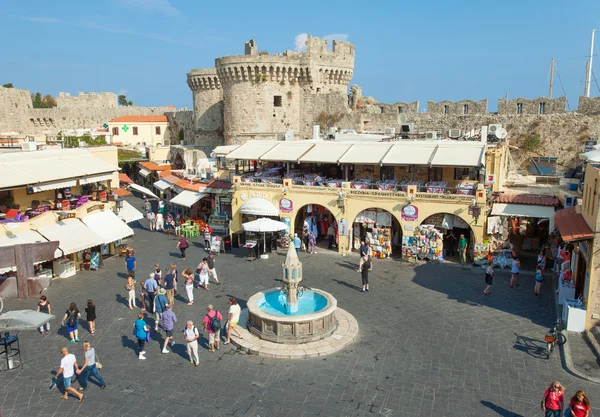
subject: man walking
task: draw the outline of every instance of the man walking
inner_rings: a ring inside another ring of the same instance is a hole
[[[218,280],[217,273],[215,266],[215,262],[214,255],[212,252],[210,252],[207,259],[207,263],[209,270],[209,279],[212,275],[217,285],[220,285],[220,281]]]
[[[447,255],[450,256],[454,256],[455,253],[455,249],[457,240],[455,235],[454,234],[453,230],[450,230],[446,238],[447,244]]]
[[[128,251],[126,255],[125,264],[127,272],[127,274],[133,273],[133,274],[132,278],[136,278],[135,277],[136,259],[131,251]]]
[[[172,270],[169,270],[168,272],[163,279],[162,283],[163,287],[166,291],[166,295],[169,304],[174,305],[175,285],[175,277]]]
[[[468,241],[465,237],[464,234],[461,234],[459,240],[459,246],[460,260],[461,264],[466,264],[466,255],[467,251]]]
[[[175,314],[172,310],[173,307],[172,304],[166,304],[166,311],[163,311],[162,316],[162,326],[166,333],[165,340],[163,346],[162,353],[170,353],[166,346],[170,343],[173,347],[175,343],[173,339],[173,332],[177,319]]]
[[[163,314],[167,310],[168,300],[166,296],[166,290],[163,288],[159,288],[154,301],[155,323],[155,331],[158,331],[158,327]],[[164,323],[163,326],[164,329]]]
[[[329,249],[333,249],[335,238],[335,230],[333,226],[333,224],[330,224],[327,231],[328,239],[328,247]]]
[[[294,236],[293,243],[296,250],[296,253],[299,254],[299,251],[301,247],[302,242],[297,233],[295,233]]]
[[[154,303],[155,297],[157,293],[158,288],[158,284],[155,278],[155,274],[151,273],[149,276],[150,279],[147,279],[144,283],[144,287],[147,293],[149,300],[148,307],[150,312],[155,311],[154,307]]]
[[[198,343],[199,333],[197,329],[193,324],[193,320],[188,320],[186,324],[186,328],[184,330],[184,335],[186,342],[187,352],[190,360],[190,364],[194,364],[195,366],[199,366],[198,347]]]
[[[203,321],[204,325],[204,331],[209,333],[209,342],[210,352],[215,352],[215,346],[218,351],[220,348],[220,335],[222,316],[220,312],[213,309],[213,305],[208,305],[206,314]]]
[[[69,353],[67,347],[63,347],[61,350],[63,357],[61,360],[60,367],[56,374],[55,381],[58,381],[59,376],[62,375],[63,382],[65,388],[64,395],[60,396],[65,400],[69,399],[68,398],[68,393],[70,393],[78,398],[78,402],[80,403],[84,400],[84,395],[80,393],[71,386],[71,378],[75,375],[75,371],[79,372],[79,368],[77,364],[76,359],[74,355]]]
[[[361,241],[360,252],[360,256],[359,267],[357,271],[358,272],[362,272],[362,267],[365,261],[368,257],[369,248],[366,246],[365,241]]]

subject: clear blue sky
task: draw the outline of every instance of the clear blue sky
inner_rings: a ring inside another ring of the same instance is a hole
[[[506,0],[501,2],[477,1],[436,1],[419,2],[397,1],[361,2],[329,0],[325,1],[279,2],[210,2],[191,0],[72,0],[50,1],[29,0],[21,2],[1,2],[0,7],[0,36],[4,40],[0,58],[0,83],[12,82],[16,87],[55,95],[59,92],[100,91],[125,92],[137,105],[159,105],[192,106],[192,96],[186,84],[186,73],[193,68],[213,67],[215,57],[243,54],[244,42],[251,38],[256,39],[259,49],[275,53],[294,48],[296,36],[305,33],[321,37],[332,34],[344,35],[357,46],[353,84],[361,85],[364,94],[385,102],[420,100],[423,110],[428,100],[489,99],[489,110],[495,110],[497,99],[504,96],[534,98],[548,94],[550,59],[554,57],[572,110],[582,92],[586,57],[589,53],[591,28],[600,29],[600,0],[585,0],[568,3],[563,1]],[[561,85],[556,75],[554,96],[562,95]],[[596,73],[600,78],[600,56],[596,56]],[[593,83],[592,96],[600,95]],[[600,52],[599,38],[596,49]]]

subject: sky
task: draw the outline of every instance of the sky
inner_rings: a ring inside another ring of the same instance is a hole
[[[353,1],[251,2],[208,2],[193,0],[67,0],[53,1],[28,0],[20,2],[0,2],[0,38],[4,41],[0,56],[0,84],[11,82],[18,88],[55,95],[59,92],[112,92],[125,95],[137,105],[148,106],[173,105],[192,109],[192,95],[186,83],[186,73],[192,69],[213,67],[216,57],[244,54],[244,42],[254,37],[260,50],[276,53],[301,47],[302,34],[346,40],[356,45],[354,77],[350,83],[361,86],[364,94],[382,102],[420,101],[420,109],[425,111],[428,100],[489,99],[488,111],[496,111],[498,98],[535,98],[548,95],[551,57],[556,61],[554,97],[567,94],[569,109],[576,109],[579,96],[583,94],[586,61],[590,51],[591,29],[600,29],[600,0],[560,1],[507,0],[496,2],[479,0],[410,2],[381,0],[373,3]],[[600,96],[599,85],[592,83],[591,96]],[[595,74],[600,78],[600,57],[596,56]],[[595,44],[600,52],[600,38]]]

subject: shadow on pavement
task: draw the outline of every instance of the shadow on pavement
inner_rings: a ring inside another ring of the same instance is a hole
[[[481,404],[487,407],[498,414],[499,415],[503,417],[523,417],[521,414],[515,413],[508,410],[504,408],[487,401],[481,401]]]
[[[342,285],[351,289],[358,291],[360,291],[362,287],[357,286],[349,283],[348,282],[336,279],[332,279],[332,281],[336,282],[340,285]],[[360,278],[360,274],[358,278],[359,280]]]
[[[541,359],[547,359],[545,350],[546,342],[542,340],[539,340],[524,336],[519,335],[515,333],[516,339],[513,347],[517,350],[524,352],[533,357]]]

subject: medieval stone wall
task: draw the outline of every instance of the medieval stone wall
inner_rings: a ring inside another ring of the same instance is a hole
[[[563,96],[564,97],[554,98],[541,97],[536,99],[530,100],[522,98],[518,98],[513,100],[498,99],[498,113],[504,115],[528,115],[551,114],[557,114],[566,113],[567,98]]]
[[[487,114],[487,99],[479,101],[463,100],[455,102],[449,101],[444,101],[438,102],[428,101],[427,112],[432,114],[461,116],[462,115],[476,115]]]
[[[600,114],[600,96],[594,98],[590,98],[583,96],[579,96],[578,112],[584,114],[591,114],[593,113]]]
[[[74,109],[90,107],[97,108],[115,108],[118,106],[117,95],[113,93],[107,92],[98,93],[92,92],[91,93],[79,92],[78,96],[72,96],[68,93],[60,92],[56,98],[57,108],[64,109],[69,108]]]

